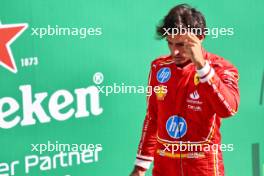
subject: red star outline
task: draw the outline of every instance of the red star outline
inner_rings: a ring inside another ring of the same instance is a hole
[[[23,32],[27,29],[28,25],[27,23],[11,24],[1,24],[0,22],[0,37],[3,37],[1,38],[0,39],[0,65],[2,66],[8,70],[14,73],[17,73],[17,69],[15,61],[10,46]],[[1,57],[2,55],[2,59]]]

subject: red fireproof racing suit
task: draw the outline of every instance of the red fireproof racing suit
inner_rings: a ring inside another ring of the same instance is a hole
[[[147,111],[143,127],[142,134],[138,150],[135,164],[138,169],[147,170],[154,159],[153,176],[224,176],[224,168],[222,156],[222,150],[229,150],[221,147],[221,140],[220,127],[222,118],[228,117],[234,115],[237,111],[239,103],[238,72],[234,66],[219,56],[209,53],[203,50],[203,55],[206,61],[206,65],[201,70],[197,70],[194,64],[191,63],[182,68],[176,66],[171,56],[160,57],[152,62],[149,77],[149,86],[157,90],[152,89],[152,93],[147,99]]]

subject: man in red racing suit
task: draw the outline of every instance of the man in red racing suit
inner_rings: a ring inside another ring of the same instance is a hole
[[[153,93],[147,100],[148,106],[141,139],[135,164],[142,169],[148,169],[154,158],[154,163],[153,176],[163,176],[202,176],[206,175],[211,176],[220,176],[224,175],[224,169],[220,147],[216,151],[200,152],[190,152],[172,151],[173,144],[207,144],[211,146],[215,144],[221,145],[220,125],[222,118],[231,116],[235,114],[237,110],[239,101],[238,80],[238,73],[236,68],[222,58],[204,51],[203,52],[206,62],[206,66],[201,70],[197,70],[192,62],[183,68],[177,67],[170,56],[158,58],[152,63],[149,81],[149,85],[153,87],[158,86],[167,86],[167,93],[163,92]],[[182,124],[181,129],[176,128]],[[167,145],[170,149],[165,149]]]
[[[160,89],[152,90],[152,94],[147,99],[147,110],[142,133],[135,164],[135,168],[131,175],[143,175],[154,159],[153,176],[224,176],[224,168],[222,156],[222,150],[226,150],[221,147],[221,140],[220,127],[222,119],[234,115],[237,111],[239,103],[238,72],[236,68],[230,63],[224,59],[216,55],[206,52],[201,46],[201,40],[192,34],[183,36],[167,36],[167,39],[171,53],[171,55],[158,58],[152,62],[149,77],[149,86],[153,87],[159,87]]]

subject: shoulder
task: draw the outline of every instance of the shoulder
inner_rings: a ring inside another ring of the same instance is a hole
[[[170,55],[163,55],[165,56],[161,56],[157,58],[151,62],[151,67],[157,68],[155,67],[157,67],[169,65],[174,63],[174,62]]]
[[[224,77],[231,77],[236,78],[237,81],[239,79],[239,75],[238,70],[230,61],[222,57],[211,53],[207,53],[206,59],[210,62],[209,63],[211,66],[216,72],[219,76]]]
[[[217,70],[231,70],[229,69],[236,71],[237,71],[237,69],[229,60],[215,54],[214,54],[207,52],[205,58],[206,56],[206,58],[209,62],[212,67]]]

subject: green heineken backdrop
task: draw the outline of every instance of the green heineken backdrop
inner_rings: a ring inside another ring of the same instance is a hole
[[[261,0],[230,1],[226,0],[218,1],[159,1],[99,0],[94,1],[82,0],[16,0],[0,0],[0,7],[0,109],[0,176],[12,175],[71,176],[95,176],[112,175],[119,176],[128,175],[132,169],[141,132],[142,123],[145,115],[145,94],[140,87],[146,86],[150,62],[157,57],[168,53],[166,42],[155,38],[155,27],[172,6],[181,3],[188,3],[203,12],[206,17],[208,28],[233,28],[233,35],[222,35],[214,33],[204,41],[204,47],[209,51],[229,59],[238,69],[240,73],[240,84],[241,102],[239,111],[235,117],[223,120],[222,129],[223,144],[234,144],[234,152],[224,152],[224,159],[227,176],[262,176],[264,171],[264,139],[263,135],[264,113],[264,60],[263,44],[264,12],[262,8],[264,4]],[[106,94],[114,86],[124,87],[126,85],[138,87],[138,92],[134,93],[123,92]],[[84,146],[92,149],[90,153],[83,153],[78,150]],[[8,44],[7,39],[11,39],[17,33],[17,38]],[[59,153],[62,145],[66,151]],[[97,85],[103,91],[98,93]]]

